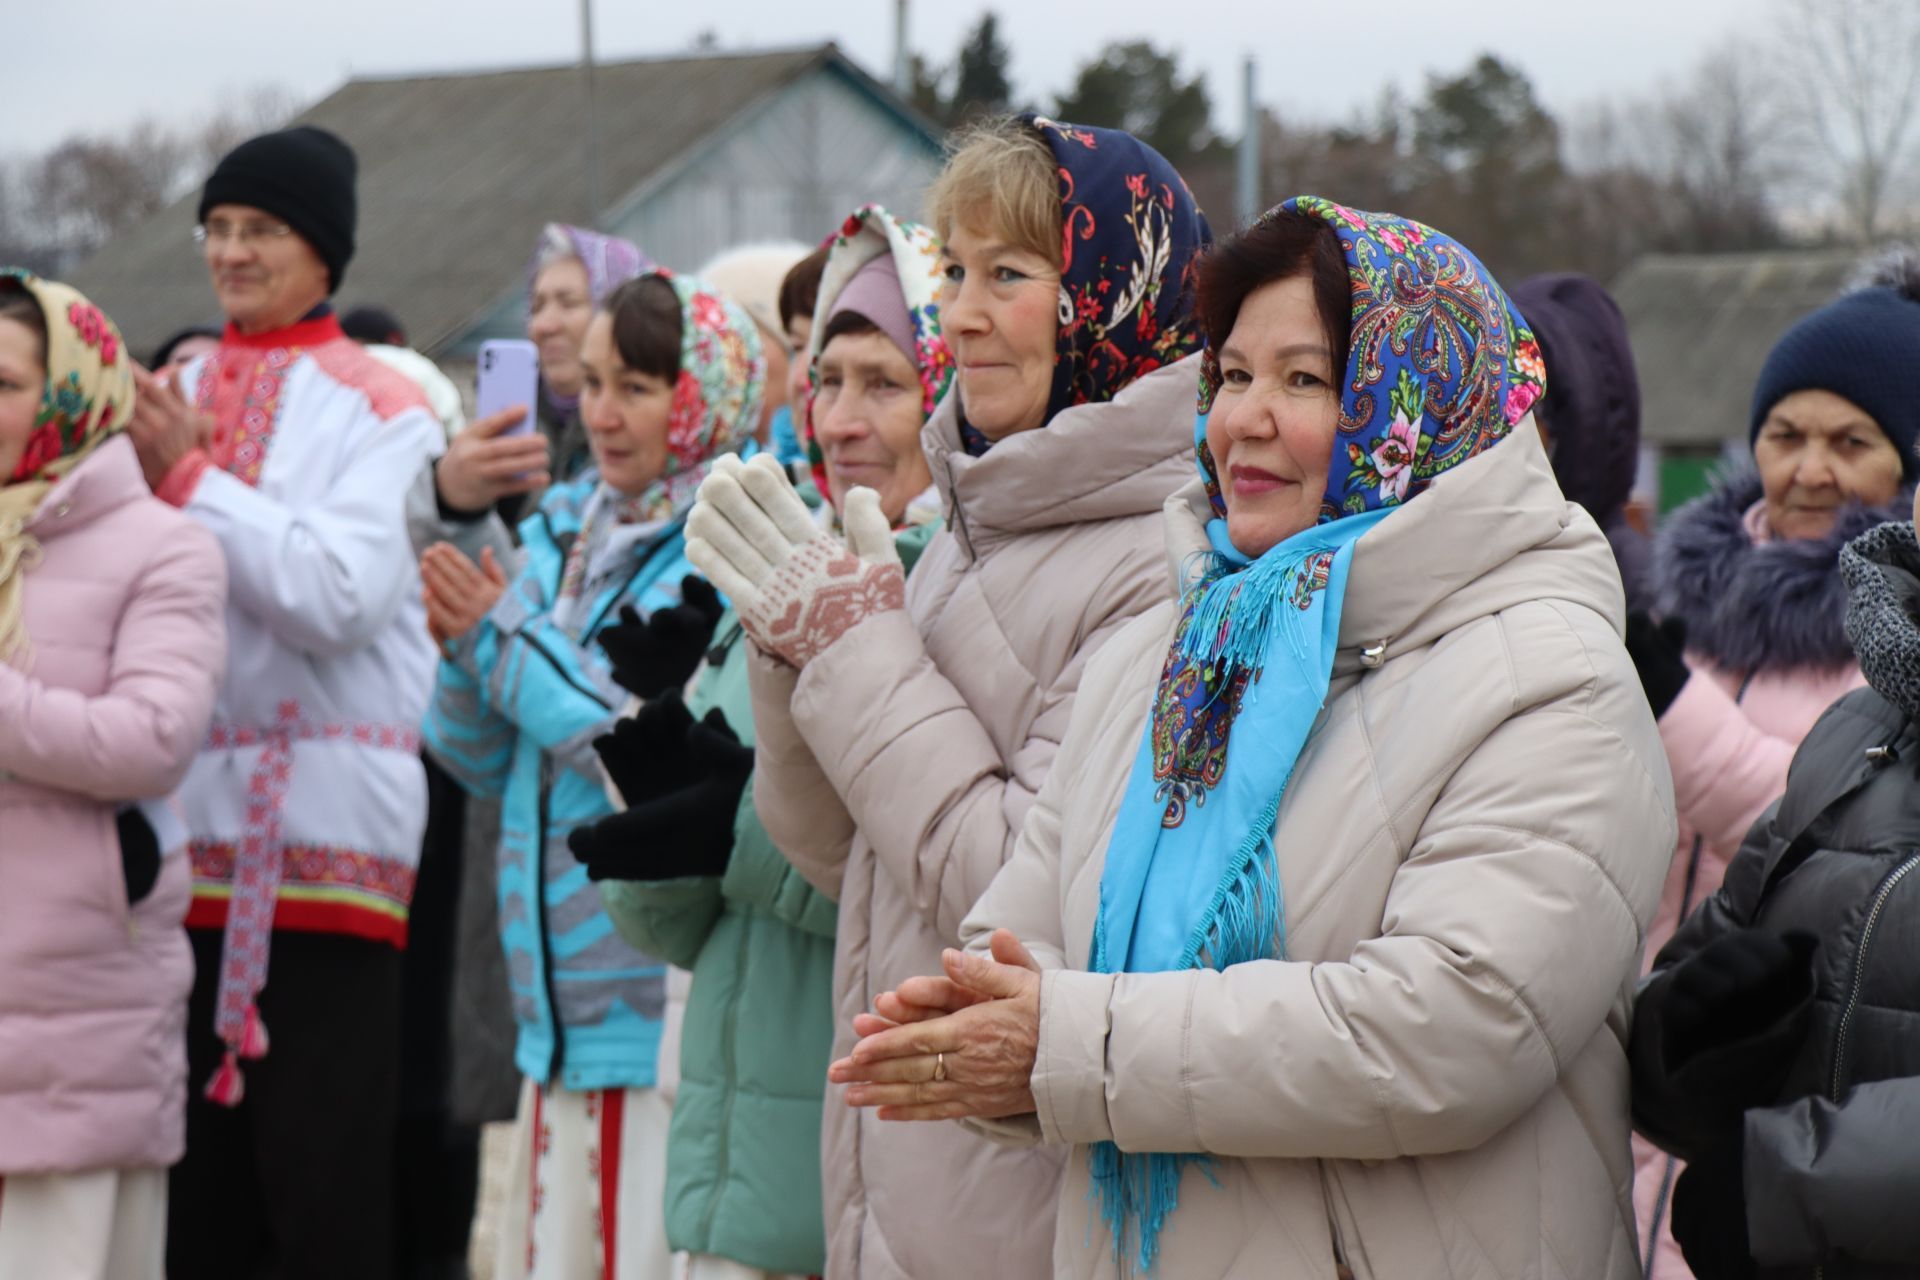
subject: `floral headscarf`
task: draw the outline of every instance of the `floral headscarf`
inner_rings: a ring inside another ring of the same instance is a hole
[[[603,482],[592,498],[563,573],[561,595],[578,595],[588,571],[588,560],[609,520],[616,525],[654,525],[682,518],[692,506],[698,488],[717,456],[738,451],[752,437],[759,420],[767,370],[758,329],[745,310],[703,282],[659,267],[648,271],[671,286],[681,305],[681,353],[667,427],[669,454],[661,477],[638,496],[625,496]]]
[[[572,246],[573,255],[579,259],[586,271],[592,304],[597,308],[616,287],[653,269],[654,264],[638,247],[628,240],[568,224],[550,223],[543,230],[528,270],[527,291],[530,300],[534,283],[542,267],[554,260],[548,256],[548,246],[555,241],[556,233]]]
[[[549,223],[543,229],[528,269],[526,295],[530,309],[535,284],[541,269],[555,261],[552,246],[561,241],[571,246],[571,255],[581,261],[587,277],[591,307],[597,309],[618,286],[652,269],[655,265],[636,245],[624,239],[568,224]],[[562,415],[570,415],[579,407],[579,394],[561,395],[541,381],[541,394],[550,407]],[[578,441],[575,437],[566,452],[569,457],[577,456]]]
[[[1063,227],[1056,360],[1045,420],[1074,405],[1109,401],[1134,380],[1197,351],[1201,344],[1193,312],[1191,278],[1198,251],[1212,240],[1208,224],[1179,173],[1156,150],[1124,131],[1062,123],[1029,113],[1019,118],[1045,141],[1058,165]],[[989,442],[976,429],[962,426],[969,453],[983,453]]]
[[[112,433],[123,429],[133,414],[134,396],[130,357],[115,325],[77,290],[15,269],[0,270],[0,289],[25,291],[39,306],[47,333],[45,357],[46,383],[41,406],[21,458],[0,488],[0,662],[24,657],[29,645],[21,617],[24,573],[38,558],[39,544],[24,528],[48,492]]]
[[[1175,971],[1285,957],[1285,904],[1274,845],[1275,822],[1289,777],[1327,695],[1354,543],[1443,474],[1506,438],[1544,390],[1544,368],[1525,320],[1473,255],[1449,237],[1397,216],[1359,212],[1312,196],[1280,205],[1328,223],[1338,236],[1352,291],[1351,334],[1332,460],[1318,522],[1255,558],[1241,553],[1228,538],[1225,504],[1205,437],[1206,418],[1221,379],[1210,350],[1204,362],[1195,435],[1198,467],[1213,507],[1207,533],[1214,552],[1186,593],[1152,710],[1108,847],[1090,967],[1099,972]],[[1123,1153],[1109,1141],[1091,1151],[1092,1181],[1118,1256],[1133,1245],[1140,1269],[1151,1270],[1165,1218],[1177,1208],[1182,1171],[1207,1157],[1197,1153]]]
[[[848,282],[871,261],[884,253],[891,253],[913,329],[915,365],[923,391],[922,415],[930,414],[953,380],[954,360],[939,326],[938,299],[942,278],[937,237],[929,226],[896,217],[879,205],[870,203],[851,213],[830,241],[813,319],[808,381],[803,418],[803,438],[815,484],[824,500],[829,492],[824,456],[814,435],[811,409],[818,380],[818,363],[834,305]]]
[[[1539,347],[1512,302],[1469,249],[1439,232],[1395,215],[1357,211],[1316,196],[1300,196],[1270,210],[1309,213],[1335,228],[1348,268],[1352,300],[1351,345],[1335,451],[1320,518],[1322,522],[1407,501],[1439,475],[1490,447],[1527,413],[1545,390],[1545,371]],[[1224,501],[1202,430],[1196,437],[1197,460],[1216,516],[1225,519]],[[1199,408],[1203,421],[1221,382],[1217,356],[1210,346],[1203,355]]]

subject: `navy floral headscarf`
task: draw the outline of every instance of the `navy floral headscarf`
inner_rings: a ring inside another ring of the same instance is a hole
[[[1019,119],[1045,141],[1058,164],[1063,226],[1056,362],[1045,420],[1072,406],[1109,401],[1134,380],[1200,350],[1201,341],[1193,310],[1192,279],[1198,252],[1212,241],[1208,224],[1178,171],[1156,150],[1124,131],[1062,123],[1029,113]],[[990,442],[968,426],[962,430],[969,453],[984,453]]]

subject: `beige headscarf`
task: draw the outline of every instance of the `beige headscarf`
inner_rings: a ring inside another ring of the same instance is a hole
[[[39,305],[46,331],[46,388],[32,434],[16,467],[0,486],[0,661],[24,663],[31,652],[22,617],[25,574],[37,563],[41,548],[25,527],[50,490],[110,434],[126,427],[135,406],[130,358],[115,326],[77,290],[15,269],[0,270],[0,290],[24,291]]]

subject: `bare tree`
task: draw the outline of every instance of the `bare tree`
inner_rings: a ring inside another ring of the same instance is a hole
[[[174,194],[186,149],[176,135],[148,119],[119,138],[75,136],[61,143],[31,166],[24,185],[31,212],[54,243],[70,247],[92,248],[162,208]]]
[[[1818,150],[1836,177],[1840,204],[1853,236],[1865,244],[1879,237],[1888,203],[1895,194],[1892,183],[1908,150],[1916,109],[1920,109],[1920,5],[1910,0],[1778,0],[1782,14],[1779,54],[1789,82],[1799,87]]]
[[[285,86],[273,84],[258,84],[249,88],[227,91],[217,108],[190,135],[189,184],[203,178],[225,154],[247,138],[281,126],[298,113],[303,104]]]

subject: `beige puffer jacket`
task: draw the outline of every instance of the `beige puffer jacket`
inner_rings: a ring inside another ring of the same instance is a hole
[[[1038,1116],[998,1127],[1073,1146],[1054,1246],[1055,1274],[1078,1277],[1123,1275],[1088,1191],[1087,1144],[1111,1138],[1128,1151],[1214,1152],[1217,1186],[1190,1169],[1162,1234],[1156,1276],[1334,1277],[1342,1261],[1358,1279],[1626,1280],[1637,1275],[1630,1188],[1627,1040],[1629,996],[1676,827],[1670,779],[1654,722],[1622,643],[1623,593],[1607,542],[1587,515],[1561,497],[1530,420],[1499,446],[1453,471],[1356,543],[1328,702],[1298,762],[1277,822],[1289,959],[1214,971],[1111,975],[1085,973],[1106,846],[1172,634],[1171,603],[1129,625],[1090,665],[1073,723],[1012,859],[965,923],[968,944],[980,948],[995,926],[1016,930],[1046,965],[1034,1089]],[[1177,566],[1203,545],[1197,482],[1168,503],[1169,550]]]
[[[1142,377],[1109,403],[1063,410],[1043,429],[1010,437],[979,458],[961,451],[954,395],[930,417],[922,436],[947,517],[907,582],[907,608],[867,620],[798,674],[756,654],[752,671],[757,757],[753,791],[769,836],[805,876],[840,903],[835,974],[836,1058],[851,1050],[853,1017],[905,977],[938,970],[941,948],[958,944],[960,922],[1006,861],[1063,736],[1088,655],[1107,637],[1165,597],[1160,507],[1188,473],[1198,357]],[[822,1148],[831,1277],[870,1280],[1046,1277],[1063,1151],[999,1147],[955,1126],[883,1122],[843,1106],[843,1090],[830,1087]]]

